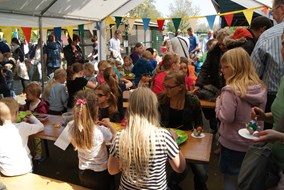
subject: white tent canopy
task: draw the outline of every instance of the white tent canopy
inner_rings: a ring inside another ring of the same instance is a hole
[[[104,20],[108,16],[123,16],[130,10],[134,8],[140,4],[144,0],[0,0],[0,26],[34,27],[39,27],[39,17],[42,17],[42,27],[52,27],[73,25],[82,24],[93,21],[100,21]]]

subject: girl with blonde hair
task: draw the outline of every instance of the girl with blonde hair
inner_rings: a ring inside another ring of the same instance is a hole
[[[160,127],[157,96],[148,88],[141,88],[137,88],[131,95],[129,101],[129,106],[127,112],[127,118],[128,124],[124,130],[117,132],[110,150],[110,154],[108,165],[108,172],[113,175],[122,171],[122,174],[120,182],[120,189],[159,189],[163,190],[167,189],[166,164],[168,160],[174,170],[181,173],[185,168],[185,160],[172,136],[168,130]]]
[[[240,136],[238,133],[239,129],[245,128],[246,124],[250,122],[251,118],[250,117],[252,107],[257,106],[263,109],[265,108],[267,92],[263,82],[259,79],[252,62],[247,52],[241,48],[236,48],[227,51],[221,58],[221,70],[226,81],[226,86],[222,88],[220,97],[216,101],[216,107],[215,109],[217,118],[221,121],[219,132],[220,136],[219,141],[221,145],[221,155],[219,165],[219,169],[224,175],[224,190],[231,190],[238,189],[237,183],[237,179],[243,159],[249,146],[251,141]],[[257,122],[260,127],[263,128],[263,122]]]
[[[67,107],[68,95],[67,90],[64,83],[65,83],[67,75],[66,71],[63,69],[58,69],[56,70],[55,70],[53,78],[51,79],[45,89],[44,94],[44,98],[48,101],[50,105],[49,107],[48,114],[56,115],[60,115],[65,112],[67,111]]]
[[[97,95],[98,99],[98,105],[99,109],[98,116],[99,120],[101,120],[104,118],[109,118],[111,122],[115,122],[117,123],[121,121],[117,107],[117,98],[111,91],[110,87],[106,84],[100,84],[102,85],[98,85],[95,89],[95,94]]]
[[[69,130],[71,137],[71,142],[78,151],[79,165],[79,177],[82,185],[92,189],[101,190],[106,190],[110,189],[110,185],[111,177],[108,173],[107,169],[108,151],[107,153],[106,143],[111,141],[112,136],[115,132],[115,130],[109,122],[108,120],[104,120],[98,123],[106,126],[106,127],[96,124],[95,120],[96,120],[98,108],[97,96],[90,90],[83,91],[79,91],[76,95],[74,100],[75,102],[73,110],[74,117],[74,121],[69,122],[67,126]]]

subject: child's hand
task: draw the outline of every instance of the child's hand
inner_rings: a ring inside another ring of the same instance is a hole
[[[178,136],[175,130],[174,129],[170,129],[169,131],[173,137],[175,141],[178,137]]]
[[[102,125],[110,129],[111,133],[114,134],[116,133],[116,130],[110,121],[110,119],[108,118],[104,118],[100,121],[97,121],[97,124]]]
[[[251,119],[255,120],[259,120],[264,121],[266,117],[265,113],[261,108],[257,107],[253,107],[251,110]]]

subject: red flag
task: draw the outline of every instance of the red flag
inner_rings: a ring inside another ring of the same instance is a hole
[[[164,24],[165,20],[157,20],[158,28],[160,32],[162,31]]]
[[[29,44],[30,41],[31,35],[31,32],[32,28],[22,27],[21,27],[26,40]]]
[[[235,14],[226,14],[228,15],[224,15],[224,17],[229,27],[231,26],[234,15]]]
[[[267,14],[268,10],[267,6],[266,8],[265,6],[262,10],[263,13],[266,14]]]

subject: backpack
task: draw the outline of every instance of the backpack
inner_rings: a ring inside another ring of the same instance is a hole
[[[60,48],[58,44],[56,43],[57,44],[52,44],[52,45],[51,47],[48,43],[45,47],[46,47],[47,61],[47,67],[52,67],[52,68],[56,67],[60,67]]]

